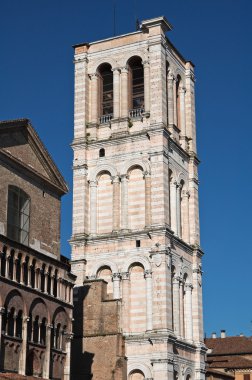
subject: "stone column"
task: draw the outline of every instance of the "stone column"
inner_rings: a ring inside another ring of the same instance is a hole
[[[155,358],[157,359],[152,359],[151,361],[153,368],[153,379],[156,380],[174,380],[174,375],[173,366],[170,361],[170,359],[169,359]]]
[[[17,271],[17,262],[18,260],[14,255],[13,260],[13,281],[17,281],[17,275],[16,277]]]
[[[145,174],[144,172],[145,186],[145,226],[148,227],[151,225],[151,177],[150,173],[146,172]]]
[[[193,332],[192,313],[192,284],[187,284],[186,282],[185,287],[185,312],[184,310],[185,318],[185,336],[188,340],[192,341],[193,337]]]
[[[113,71],[113,117],[115,118],[119,118],[120,116],[120,75],[119,68],[114,68]]]
[[[16,312],[13,316],[13,326],[14,324],[13,329],[13,336],[16,337],[17,335],[17,315]]]
[[[144,70],[144,109],[146,113],[149,113],[150,111],[150,72],[149,61],[145,61],[143,62]]]
[[[121,178],[121,228],[124,229],[128,229],[128,177],[129,179],[128,175],[122,175]]]
[[[94,181],[90,181],[90,232],[93,236],[94,235],[97,233],[97,184],[98,184],[96,180]]]
[[[129,272],[125,272],[121,274],[122,282],[122,306],[123,314],[122,312],[123,318],[123,332],[128,332],[129,330],[129,306],[129,295],[130,277]]]
[[[178,336],[180,336],[180,281],[179,277],[174,277],[173,280],[173,315],[174,333]]]
[[[3,321],[3,315],[5,311],[5,309],[6,308],[2,307],[0,309],[0,357],[3,357],[1,356],[2,354],[1,350],[2,346],[2,333],[3,325],[2,327]]]
[[[113,230],[116,231],[120,229],[120,184],[119,177],[117,176],[113,177],[112,176],[113,192]]]
[[[121,67],[121,117],[128,117],[129,110],[128,99],[128,69],[127,67],[123,67],[122,69]]]
[[[184,87],[180,87],[179,91],[180,93],[180,118],[181,136],[181,144],[183,149],[186,149],[186,127],[185,108],[185,93],[186,91]]]
[[[181,212],[182,214],[182,239],[188,243],[190,243],[190,235],[189,216],[189,192],[185,190],[182,190]]]
[[[97,73],[95,73],[91,75],[91,122],[97,124],[98,122],[98,81],[99,79]]]
[[[174,119],[174,96],[173,87],[174,79],[174,75],[169,71],[168,73],[167,80],[168,106],[168,128],[171,134],[173,133]]]
[[[20,283],[23,284],[24,284],[24,261],[21,260],[20,267]]]
[[[9,262],[10,256],[7,257],[6,255],[6,264],[5,277],[8,278],[9,278]]]
[[[153,309],[152,294],[152,272],[149,270],[145,270],[144,275],[144,276],[146,280],[146,317],[147,315],[146,322],[146,330],[148,331],[152,330],[153,319],[152,316]]]
[[[176,78],[174,78],[173,85],[173,91],[174,107],[174,125],[177,126],[177,82]]]
[[[182,280],[180,280],[180,336],[184,337],[185,335],[185,324],[184,326],[185,321],[184,314],[184,281]]]
[[[113,285],[113,297],[114,299],[118,299],[121,298],[120,291],[120,286],[121,274],[119,273],[113,273],[112,277]]]
[[[177,197],[176,192],[177,186],[177,182],[172,180],[170,183],[170,206],[171,224],[171,228],[174,232],[175,235],[177,235],[177,210],[176,212],[177,206]]]
[[[50,360],[51,342],[51,333],[52,325],[47,325],[46,328],[46,348],[44,361],[43,370],[43,378],[48,379],[49,379],[50,369]]]
[[[42,270],[39,268],[38,272],[37,270],[38,274],[37,272],[38,287],[38,290],[41,290],[41,276]]]
[[[61,278],[58,278],[57,281],[57,298],[61,299]]]
[[[27,275],[28,279],[27,278],[28,281],[27,282],[29,287],[31,287],[31,274],[32,264],[30,265],[28,265],[28,271]]]
[[[73,337],[74,336],[70,333],[65,335],[65,342],[66,348],[65,346],[66,358],[64,368],[64,380],[70,380],[70,364],[71,346],[71,341]]]
[[[181,236],[181,188],[182,188],[180,184],[177,184],[176,193],[176,205],[177,223],[177,234],[180,238]]]
[[[27,317],[23,317],[22,326],[22,346],[20,354],[19,363],[19,374],[24,375],[26,374],[26,362],[27,344],[27,327],[29,320],[29,318]],[[33,337],[33,335],[31,338],[32,341]]]

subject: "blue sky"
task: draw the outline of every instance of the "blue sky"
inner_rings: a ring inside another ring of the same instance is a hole
[[[113,3],[116,3],[116,35],[134,31],[136,14],[140,20],[165,14],[174,28],[168,36],[185,57],[196,65],[196,107],[199,157],[201,161],[200,170],[200,200],[201,244],[205,254],[203,261],[204,279],[204,321],[206,334],[225,328],[230,336],[242,332],[251,336],[252,325],[251,268],[252,207],[251,150],[252,129],[250,114],[252,107],[251,85],[252,49],[252,28],[251,24],[252,4],[251,0],[128,0],[95,0],[91,2],[84,0],[1,0],[0,5],[0,120],[24,117],[30,118],[43,141],[46,145],[70,186],[70,193],[64,197],[62,209],[62,253],[69,256],[70,248],[67,242],[71,235],[72,170],[72,153],[69,146],[73,136],[73,44],[105,38],[113,35]]]

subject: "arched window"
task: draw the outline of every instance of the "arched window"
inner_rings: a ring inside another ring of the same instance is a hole
[[[108,122],[113,116],[113,74],[112,69],[110,64],[105,63],[101,65],[99,69],[100,79],[99,84],[100,82],[100,109],[101,123]]]
[[[22,338],[22,310],[19,310],[16,320],[16,335],[18,338]]]
[[[129,66],[129,106],[130,110],[139,110],[139,115],[135,112],[130,116],[140,116],[141,112],[144,111],[144,71],[141,58],[139,57],[133,57],[129,60],[128,64]]]
[[[105,157],[105,149],[103,148],[102,147],[99,151],[99,157]]]
[[[30,199],[28,195],[22,190],[16,186],[10,185],[8,189],[8,202],[7,225],[7,236],[11,239],[26,245],[28,245],[29,241],[29,236],[30,214]]]

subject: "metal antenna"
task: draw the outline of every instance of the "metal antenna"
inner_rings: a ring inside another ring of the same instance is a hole
[[[136,0],[133,0],[133,7],[134,17],[134,21],[136,30],[137,32],[140,28],[140,25],[139,20],[137,16],[136,4]]]

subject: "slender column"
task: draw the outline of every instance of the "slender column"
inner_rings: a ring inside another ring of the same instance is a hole
[[[2,333],[3,325],[2,327],[3,321],[3,315],[5,311],[5,309],[6,308],[2,307],[0,309],[0,357],[2,357],[2,349],[1,351],[2,345]]]
[[[179,89],[180,95],[180,117],[181,135],[181,144],[184,150],[186,147],[186,127],[185,108],[185,93],[186,91],[184,87],[182,87]]]
[[[176,201],[177,205],[176,205],[177,223],[177,234],[180,238],[181,236],[181,185],[179,184],[177,184],[176,193]]]
[[[70,363],[71,345],[71,341],[73,337],[74,336],[70,333],[65,335],[65,340],[66,348],[65,346],[66,358],[64,368],[64,380],[70,380]]]
[[[51,341],[51,333],[52,325],[46,325],[46,346],[44,363],[43,374],[43,378],[48,379],[49,379],[50,369],[50,359]]]
[[[152,298],[152,273],[149,269],[144,272],[144,276],[146,280],[146,314],[147,318],[146,323],[146,330],[148,331],[152,330],[153,319],[152,316],[153,307]]]
[[[54,281],[55,275],[52,275],[50,279],[51,283],[50,288],[50,295],[53,295]]]
[[[122,276],[122,300],[123,314],[122,312],[123,318],[123,332],[128,332],[129,330],[129,293],[130,277],[129,272],[125,272],[121,274]]]
[[[20,267],[20,283],[23,284],[24,284],[24,261],[21,260]]]
[[[22,326],[22,346],[20,354],[19,365],[19,374],[24,375],[26,374],[26,361],[27,343],[27,327],[29,320],[29,318],[27,317],[23,317]],[[31,338],[32,341],[33,337],[33,335]]]
[[[180,334],[183,338],[185,335],[185,331],[184,320],[185,322],[184,313],[184,281],[182,280],[180,280]]]
[[[120,75],[119,68],[114,68],[113,71],[113,117],[115,118],[119,118],[120,116]]]
[[[31,287],[31,273],[32,265],[29,265],[28,268],[28,286]]]
[[[14,326],[13,331],[13,336],[16,337],[17,335],[17,314],[14,314],[13,317],[13,323],[14,325],[13,328]]]
[[[90,233],[94,235],[97,233],[97,181],[90,181]]]
[[[178,336],[180,336],[180,281],[179,277],[174,277],[173,280],[173,317],[174,329],[174,333]]]
[[[6,259],[6,268],[5,277],[8,278],[9,278],[9,261],[10,257],[9,255]]]
[[[151,225],[151,177],[150,173],[146,172],[145,174],[144,172],[145,186],[145,226],[148,227]]]
[[[126,175],[122,175],[121,178],[121,228],[124,229],[128,229],[128,178],[130,178]]]
[[[49,274],[45,269],[44,274],[44,291],[47,295],[48,291],[47,291],[48,289],[48,278]]]
[[[168,127],[170,132],[173,133],[174,117],[174,95],[173,91],[174,75],[169,71],[168,73],[167,80],[168,106]]]
[[[177,82],[176,78],[174,78],[173,85],[173,91],[174,107],[174,123],[177,127]]]
[[[187,339],[192,341],[193,337],[193,333],[192,314],[192,284],[185,284],[185,328],[185,336]]]
[[[58,278],[57,281],[57,298],[61,299],[61,278]]]
[[[41,327],[42,323],[40,322],[38,322],[38,342],[40,345],[41,341]]]
[[[2,274],[2,260],[3,252],[1,251],[1,247],[0,250],[0,277]]]
[[[99,80],[97,73],[95,73],[91,75],[91,122],[97,124],[98,120],[98,78]]]
[[[120,226],[120,185],[119,178],[120,177],[116,176],[112,178],[113,190],[113,230],[115,231],[119,230]]]
[[[177,197],[176,192],[177,184],[176,182],[172,180],[170,183],[170,206],[171,224],[171,228],[174,232],[175,235],[177,235],[177,211],[176,213],[177,206]]]
[[[149,113],[150,111],[150,72],[149,61],[145,61],[143,62],[144,70],[144,106],[145,112]]]
[[[128,117],[129,110],[128,99],[128,69],[127,67],[123,67],[121,70],[121,117]]]
[[[182,200],[181,204],[182,214],[182,238],[188,243],[190,243],[190,235],[189,216],[189,192],[185,190],[182,190]]]
[[[17,279],[17,275],[16,277],[17,271],[17,263],[18,259],[14,256],[13,261],[13,281],[16,281]]]
[[[119,273],[113,273],[112,277],[113,285],[113,295],[114,299],[118,299],[121,298],[120,293],[120,286],[121,274]]]
[[[37,271],[37,289],[40,290],[41,290],[41,271],[40,267]]]

